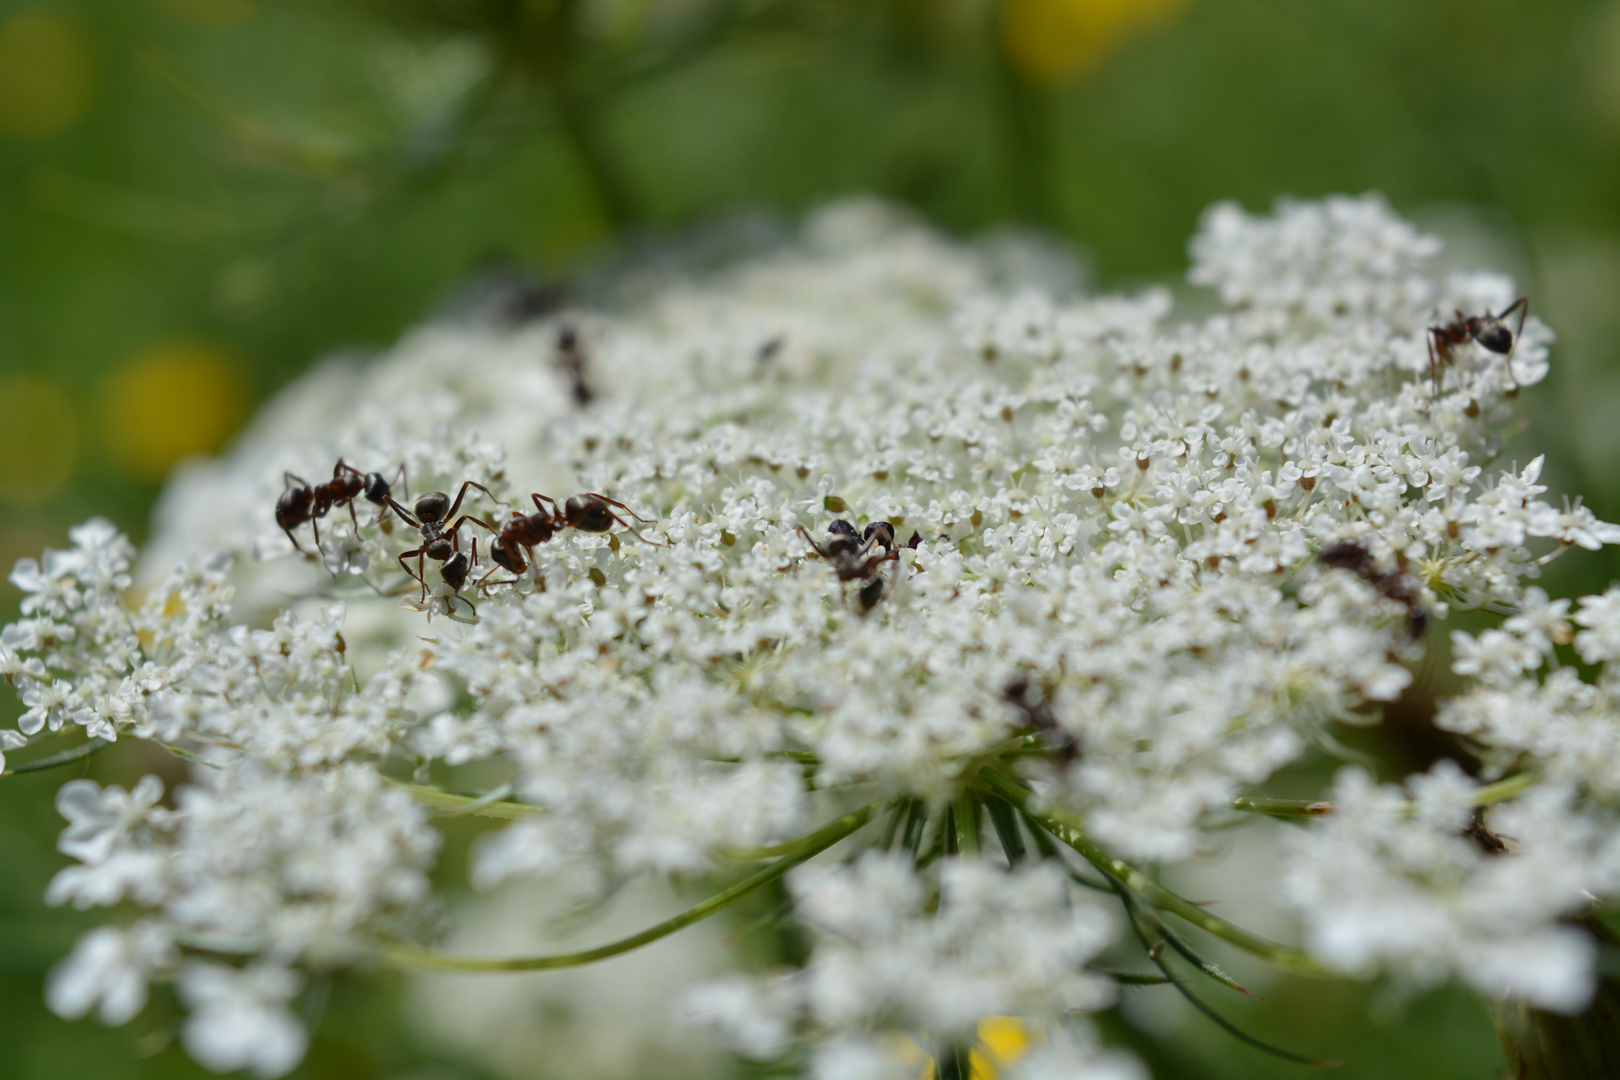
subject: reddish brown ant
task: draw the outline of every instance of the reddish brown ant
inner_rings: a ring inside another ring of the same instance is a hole
[[[306,554],[291,530],[307,521],[312,524],[317,551],[320,547],[318,521],[336,507],[348,506],[353,522],[358,526],[353,504],[355,499],[361,496],[380,508],[377,521],[381,523],[391,508],[409,522],[411,516],[392,497],[390,484],[378,473],[362,473],[339,458],[331,479],[314,486],[290,472],[283,473],[288,486],[277,500],[275,518],[297,550]],[[401,464],[396,481],[403,483],[405,473]]]
[[[887,594],[886,584],[879,571],[883,563],[898,560],[893,524],[885,520],[870,522],[858,537],[852,524],[841,518],[829,523],[825,546],[816,542],[802,524],[797,529],[818,556],[828,560],[841,582],[860,581],[857,594],[862,614],[869,612]]]
[[[662,546],[642,536],[628,521],[614,512],[614,507],[639,523],[650,523],[623,504],[598,493],[591,492],[570,496],[560,508],[555,499],[536,493],[530,494],[537,511],[526,515],[514,510],[512,519],[505,523],[490,546],[490,556],[496,564],[515,576],[508,581],[488,582],[493,570],[477,583],[483,589],[515,582],[527,569],[535,547],[545,543],[566,528],[595,533],[606,533],[616,523],[646,544]]]
[[[1493,314],[1487,309],[1482,316],[1465,316],[1459,309],[1450,323],[1431,326],[1426,330],[1433,397],[1438,395],[1441,368],[1454,362],[1452,349],[1474,341],[1490,352],[1505,356],[1509,376],[1517,388],[1517,380],[1512,371],[1511,355],[1523,327],[1528,310],[1528,297],[1522,296],[1499,313]],[[1519,314],[1517,328],[1510,331],[1505,321],[1516,310]]]
[[[1416,640],[1424,636],[1428,621],[1427,612],[1417,603],[1422,588],[1415,579],[1398,571],[1381,571],[1375,567],[1371,553],[1364,545],[1356,541],[1338,541],[1319,552],[1318,558],[1324,565],[1350,571],[1376,589],[1382,596],[1401,604],[1407,609],[1412,639]]]
[[[468,480],[463,483],[454,501],[443,491],[428,491],[413,502],[413,517],[407,515],[407,521],[420,531],[422,543],[416,548],[398,555],[401,566],[422,585],[422,602],[426,602],[428,588],[424,576],[424,557],[447,564],[443,573],[455,574],[450,568],[459,553],[459,529],[463,523],[470,521],[497,535],[498,530],[487,522],[471,514],[456,516],[468,489],[476,488],[494,499],[494,494],[481,484]],[[419,566],[413,571],[406,560],[416,556]],[[461,566],[459,572],[463,582],[471,564]]]

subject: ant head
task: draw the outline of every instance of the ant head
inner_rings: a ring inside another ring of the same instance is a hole
[[[842,519],[836,519],[829,524],[827,531],[829,536],[841,535],[848,535],[852,536],[856,535],[856,531],[853,526],[849,521]]]
[[[1024,703],[1030,690],[1030,683],[1026,676],[1019,674],[1010,679],[1003,690],[1004,697],[1008,700],[1015,703]]]
[[[447,513],[451,503],[449,495],[442,491],[429,491],[418,497],[414,503],[414,514],[423,523],[441,522]]]
[[[865,528],[862,535],[863,540],[867,543],[872,543],[875,537],[877,543],[887,550],[895,550],[895,533],[893,525],[888,520],[880,520],[869,523]]]
[[[1513,335],[1506,324],[1494,316],[1487,315],[1479,318],[1476,325],[1471,328],[1474,339],[1487,350],[1500,354],[1506,354],[1512,349],[1514,341]]]
[[[858,592],[858,598],[861,608],[862,614],[869,612],[882,599],[885,589],[885,582],[883,578],[874,576],[862,584]]]
[[[446,561],[441,569],[441,575],[444,581],[454,590],[459,592],[465,583],[471,565],[467,554],[463,552],[456,552],[450,559]]]
[[[502,568],[515,575],[521,575],[527,567],[527,563],[517,548],[504,537],[499,537],[490,545],[490,556]]]
[[[608,507],[599,499],[593,496],[577,494],[569,497],[564,505],[564,519],[569,526],[587,532],[605,532],[610,529],[615,519]]]
[[[278,499],[275,512],[276,523],[284,529],[308,520],[314,493],[306,484],[285,489]]]
[[[385,505],[391,494],[390,484],[378,473],[373,472],[365,474],[363,481],[363,491],[366,499],[376,505]]]

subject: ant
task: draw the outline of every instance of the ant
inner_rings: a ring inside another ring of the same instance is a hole
[[[614,508],[643,524],[650,523],[623,504],[598,493],[591,492],[570,496],[560,508],[555,499],[536,493],[530,494],[537,512],[526,515],[514,510],[512,519],[503,526],[490,546],[490,556],[496,564],[514,575],[510,581],[487,582],[494,569],[477,583],[484,590],[497,585],[514,583],[526,570],[533,557],[533,548],[547,542],[564,529],[571,528],[586,532],[606,533],[616,522],[646,544],[662,546],[644,537],[626,520],[615,513]]]
[[[1003,698],[1023,713],[1030,728],[1046,737],[1048,744],[1054,744],[1058,758],[1065,765],[1071,764],[1080,756],[1081,748],[1075,737],[1060,726],[1051,708],[1049,697],[1044,695],[1038,698],[1032,698],[1030,680],[1021,673],[1009,681],[1003,689]]]
[[[312,523],[317,551],[319,547],[318,519],[325,517],[334,507],[348,506],[353,522],[358,526],[353,504],[355,499],[361,496],[380,508],[377,521],[381,522],[391,509],[407,520],[411,517],[392,497],[390,484],[378,473],[362,473],[339,458],[331,479],[313,486],[303,479],[289,472],[283,473],[288,486],[277,500],[275,520],[299,551],[306,554],[291,530],[306,522]],[[402,463],[396,478],[403,485],[405,471]]]
[[[399,554],[398,560],[407,573],[422,584],[422,602],[426,603],[427,587],[423,571],[425,557],[445,564],[441,572],[454,590],[460,588],[451,578],[457,576],[463,583],[471,565],[460,554],[458,535],[461,524],[470,521],[495,534],[499,531],[487,522],[470,514],[456,516],[468,489],[476,488],[494,499],[494,494],[481,484],[468,480],[463,483],[453,503],[447,493],[440,491],[429,491],[418,497],[413,504],[413,516],[396,507],[413,527],[419,529],[422,543],[416,548]],[[414,572],[406,560],[415,556],[419,564]]]
[[[476,607],[470,599],[460,596],[460,591],[464,586],[471,570],[478,563],[478,546],[476,536],[472,543],[472,552],[470,560],[466,553],[457,551],[444,563],[441,569],[441,577],[452,590],[452,597],[447,606],[453,610],[455,598],[467,603],[473,614],[476,615]]]
[[[1398,571],[1380,571],[1374,566],[1371,552],[1359,541],[1338,541],[1319,552],[1318,559],[1327,566],[1346,570],[1355,574],[1385,597],[1403,605],[1407,609],[1412,640],[1420,639],[1425,633],[1428,622],[1428,613],[1417,603],[1421,586],[1411,577]]]
[[[1528,297],[1523,296],[1495,315],[1488,310],[1481,316],[1466,316],[1459,310],[1455,312],[1455,317],[1449,324],[1429,326],[1426,334],[1434,396],[1438,396],[1440,373],[1443,366],[1453,363],[1452,349],[1474,341],[1490,352],[1506,356],[1509,377],[1518,385],[1511,367],[1511,354],[1528,313]],[[1510,331],[1505,321],[1516,310],[1519,314],[1517,327]]]
[[[588,358],[581,344],[578,331],[572,325],[564,325],[558,331],[556,339],[557,362],[569,378],[573,400],[581,408],[590,404],[595,395],[585,377]]]
[[[802,524],[797,527],[816,554],[829,561],[841,582],[861,581],[857,594],[863,615],[868,612],[886,595],[885,581],[878,572],[883,563],[898,560],[893,524],[885,520],[870,522],[861,535],[857,535],[853,525],[845,519],[836,519],[829,524],[825,547],[815,541]],[[874,548],[881,550],[882,554],[873,554]]]

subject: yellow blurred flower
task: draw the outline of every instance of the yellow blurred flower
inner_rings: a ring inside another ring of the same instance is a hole
[[[0,500],[14,504],[42,503],[57,493],[70,481],[79,457],[81,423],[70,397],[56,383],[36,376],[17,375],[0,378],[0,428],[6,436],[6,467],[0,471]]]
[[[977,1028],[977,1043],[970,1053],[970,1080],[999,1080],[1001,1070],[1016,1063],[1044,1037],[1044,1033],[1034,1029],[1021,1018],[1013,1016],[992,1016],[981,1019]],[[899,1048],[903,1060],[917,1064],[921,1069],[917,1080],[933,1080],[936,1074],[936,1063],[923,1051],[918,1043],[908,1039]]]
[[[246,393],[239,364],[223,349],[201,341],[174,341],[139,352],[111,373],[104,384],[102,405],[105,444],[114,463],[127,474],[143,480],[161,480],[173,465],[188,456],[216,451],[237,428],[246,413]]]
[[[35,10],[12,15],[0,24],[0,134],[20,139],[45,137],[66,129],[81,118],[90,105],[94,93],[95,63],[90,44],[83,32],[71,22],[50,12]]]
[[[1167,20],[1181,10],[1185,0],[1002,0],[1002,43],[1013,66],[1030,81],[1054,85],[1093,70],[1127,39]]]

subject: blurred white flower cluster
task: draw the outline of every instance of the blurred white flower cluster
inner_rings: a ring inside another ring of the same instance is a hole
[[[1193,242],[1192,282],[1219,290],[1216,314],[1175,319],[1168,291],[1082,299],[1064,293],[1064,264],[1031,242],[954,243],[872,202],[842,203],[813,216],[793,242],[720,271],[633,275],[603,312],[431,323],[376,359],[322,366],[270,404],[228,458],[190,468],[170,486],[133,588],[131,546],[102,521],[74,530],[74,549],[17,565],[24,615],[0,635],[0,667],[28,709],[0,750],[76,726],[93,739],[146,738],[197,762],[170,799],[150,777],[129,793],[77,780],[62,788],[63,851],[81,861],[52,883],[50,901],[140,907],[132,926],[92,931],[52,979],[52,1007],[120,1023],[141,1009],[150,979],[175,980],[193,1010],[184,1039],[203,1064],[279,1076],[302,1055],[298,972],[366,959],[417,934],[436,847],[429,771],[498,759],[512,782],[460,808],[511,820],[475,850],[476,883],[585,867],[600,890],[638,875],[732,874],[751,860],[810,858],[823,822],[864,803],[867,829],[789,881],[818,946],[803,971],[715,984],[685,1000],[758,1055],[808,1041],[819,1076],[915,1076],[894,1035],[971,1043],[978,1018],[1003,1013],[1048,1033],[1027,1075],[1128,1077],[1134,1067],[1097,1049],[1082,1016],[1112,1001],[1111,980],[1086,966],[1155,900],[1121,867],[1188,860],[1267,778],[1403,693],[1432,623],[1457,607],[1491,612],[1501,628],[1456,637],[1456,670],[1470,686],[1438,719],[1477,744],[1488,782],[1527,777],[1478,822],[1485,786],[1442,770],[1411,781],[1412,800],[1352,772],[1339,778],[1332,813],[1294,838],[1283,884],[1322,963],[1358,975],[1386,969],[1423,985],[1452,975],[1556,1009],[1579,1009],[1594,983],[1594,945],[1562,922],[1620,883],[1615,659],[1620,658],[1620,599],[1590,597],[1575,613],[1527,583],[1560,551],[1620,542],[1620,528],[1542,500],[1541,458],[1521,467],[1494,461],[1513,397],[1545,376],[1550,332],[1531,316],[1506,354],[1466,341],[1430,360],[1429,325],[1506,309],[1515,293],[1499,275],[1424,276],[1436,247],[1372,197],[1283,204],[1269,217],[1217,205]],[[273,517],[288,472],[320,484],[339,461],[395,480],[394,498],[467,488],[455,547],[476,559],[459,591],[429,557],[420,586],[398,562],[427,532],[359,497],[322,512],[320,560],[299,558]],[[515,573],[490,561],[496,534],[519,516],[586,491],[623,502],[643,536],[558,525]],[[1081,895],[1051,839],[1083,835],[1131,919]],[[1569,644],[1601,672],[1591,684],[1558,655]]]

